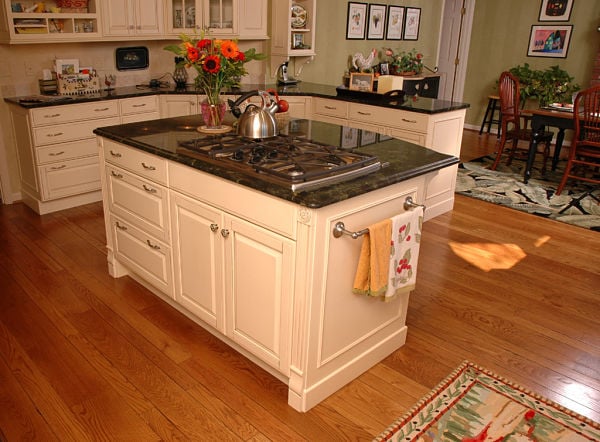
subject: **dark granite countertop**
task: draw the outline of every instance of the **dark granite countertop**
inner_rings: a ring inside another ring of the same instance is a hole
[[[396,139],[380,141],[378,135],[376,143],[357,148],[358,151],[376,155],[384,167],[373,173],[342,183],[330,185],[319,189],[295,192],[288,188],[256,179],[249,175],[228,169],[226,160],[222,165],[206,161],[184,149],[178,149],[178,141],[185,141],[201,136],[195,129],[204,123],[199,116],[190,116],[146,121],[99,128],[94,131],[96,134],[115,141],[191,167],[288,201],[312,208],[323,207],[341,201],[459,163],[458,158],[440,153],[411,143]],[[340,147],[342,126],[309,120],[291,119],[290,126],[295,133],[304,133],[309,139]]]
[[[256,84],[244,85],[238,89],[226,90],[222,93],[238,95],[254,90],[265,90],[271,88],[275,88],[280,96],[311,96],[379,106],[428,114],[432,114],[468,108],[469,104],[429,98],[408,96],[404,101],[390,101],[375,93],[365,93],[355,92],[353,96],[339,95],[335,86],[305,82],[301,82],[295,85],[279,86],[272,84]],[[168,94],[202,94],[191,85],[186,88],[180,89],[169,87],[150,88],[146,86],[119,87],[109,92],[104,91],[99,93],[71,96],[54,96],[38,95],[22,97],[11,97],[5,98],[6,102],[19,105],[26,108],[32,108],[106,100],[128,98],[147,95]]]

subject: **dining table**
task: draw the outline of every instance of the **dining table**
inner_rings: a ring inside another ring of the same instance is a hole
[[[552,170],[555,171],[560,157],[560,153],[564,139],[565,130],[570,129],[574,129],[574,120],[572,108],[566,107],[555,108],[549,107],[542,107],[535,109],[529,109],[528,112],[531,116],[532,141],[530,145],[524,175],[524,183],[527,184],[530,176],[538,146],[538,139],[537,134],[541,133],[546,126],[555,127],[558,129],[552,161]]]

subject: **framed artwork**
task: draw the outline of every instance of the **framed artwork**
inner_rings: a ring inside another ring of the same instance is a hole
[[[360,147],[365,146],[376,143],[377,139],[377,133],[372,131],[362,130],[361,129],[360,138]]]
[[[341,133],[340,148],[345,149],[350,149],[357,148],[358,146],[359,133],[359,129],[345,126],[341,127]]]
[[[365,35],[367,16],[367,3],[349,2],[348,7],[347,26],[346,39],[364,39]]]
[[[418,40],[419,29],[420,23],[420,17],[421,9],[417,8],[407,7],[405,11],[404,34],[403,36],[404,40]]]
[[[573,28],[573,25],[532,25],[527,55],[536,57],[566,58]]]
[[[373,73],[351,73],[350,75],[349,90],[369,91],[373,91],[373,85],[374,77]]]
[[[75,75],[79,74],[79,59],[55,59],[56,67],[56,73],[60,75]]]
[[[300,33],[293,33],[292,36],[293,41],[292,42],[292,48],[295,49],[302,49],[304,46],[304,35]]]
[[[401,6],[395,6],[389,5],[387,13],[387,27],[386,40],[402,40],[402,32],[404,20],[404,16],[405,8]]]
[[[539,21],[569,21],[573,5],[574,0],[542,0],[540,10]]]
[[[376,40],[383,40],[384,36],[385,23],[386,13],[386,5],[376,4],[369,4],[368,24],[367,31],[367,39]]]

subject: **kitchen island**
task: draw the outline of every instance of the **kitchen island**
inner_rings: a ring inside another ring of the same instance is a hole
[[[347,235],[334,236],[335,225],[341,221],[349,231],[359,231],[383,219],[412,209],[406,198],[422,203],[427,182],[440,170],[457,164],[458,158],[395,139],[374,142],[354,151],[377,156],[383,167],[364,176],[308,191],[293,191],[287,187],[229,167],[226,160],[209,160],[180,146],[181,142],[204,136],[195,130],[202,124],[198,117],[181,117],[97,128],[98,139],[107,240],[109,273],[115,277],[129,275],[288,385],[288,403],[296,410],[305,412],[404,344],[406,337],[407,292],[388,302],[351,293],[361,242]],[[283,132],[340,147],[343,129],[338,125],[293,118]]]

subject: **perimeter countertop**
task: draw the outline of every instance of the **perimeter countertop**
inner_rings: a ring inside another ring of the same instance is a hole
[[[379,171],[342,183],[335,184],[319,189],[294,192],[289,188],[259,180],[247,174],[228,169],[226,159],[222,165],[207,162],[201,157],[179,147],[179,141],[187,141],[202,136],[196,129],[204,123],[199,116],[188,116],[131,123],[99,128],[94,131],[97,135],[194,168],[200,171],[208,173],[266,193],[273,196],[311,208],[318,208],[341,201],[459,163],[458,158],[436,152],[430,149],[397,139],[379,141],[364,147],[356,148],[356,151],[375,155],[384,166]],[[289,129],[296,135],[304,135],[313,140],[340,147],[341,142],[342,126],[303,119],[291,119]],[[234,118],[228,114],[229,122]]]
[[[281,86],[274,84],[254,84],[244,85],[239,88],[224,90],[224,94],[240,95],[253,90],[264,90],[272,88],[276,90],[280,96],[308,96],[326,98],[372,105],[429,114],[439,113],[468,108],[469,104],[436,99],[412,96],[408,96],[402,101],[389,101],[375,93],[363,93],[357,92],[353,96],[339,95],[336,86],[327,85],[305,82],[301,82],[295,85]],[[109,92],[105,91],[99,93],[70,96],[63,96],[59,95],[53,96],[41,95],[5,98],[6,102],[19,105],[26,108],[32,108],[97,101],[129,98],[148,95],[175,94],[203,94],[191,85],[185,88],[164,87],[152,88],[145,86],[139,86],[119,87]]]

